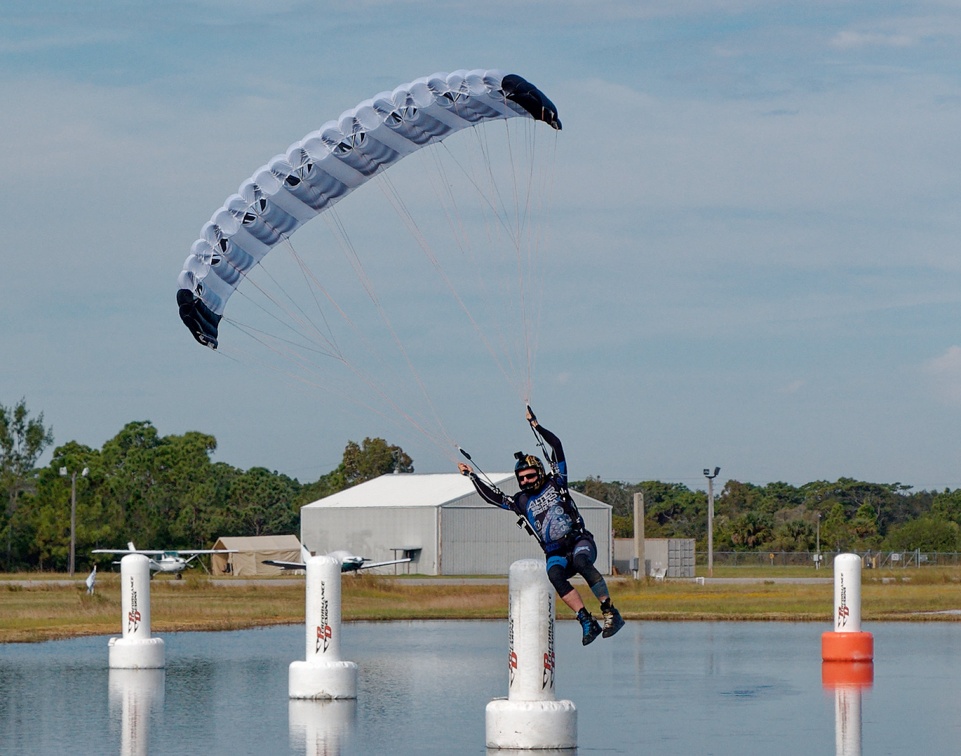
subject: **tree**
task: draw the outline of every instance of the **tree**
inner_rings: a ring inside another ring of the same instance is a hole
[[[398,446],[389,444],[383,439],[366,437],[361,447],[355,441],[349,441],[345,449],[342,463],[345,486],[350,487],[385,474],[396,473],[409,473],[414,471],[412,459]]]
[[[257,536],[288,533],[299,530],[299,510],[295,505],[296,496],[299,485],[292,479],[261,467],[250,469],[236,478],[230,488],[230,500],[237,519],[236,532],[241,535]]]
[[[6,569],[11,570],[14,517],[20,496],[30,489],[29,480],[37,460],[47,446],[53,442],[52,428],[43,427],[43,413],[30,420],[24,397],[12,409],[0,405],[0,487],[6,494]]]
[[[912,551],[918,549],[925,551],[952,552],[957,550],[960,542],[961,527],[954,521],[940,519],[929,516],[924,516],[892,529],[885,542],[885,548],[901,551]]]

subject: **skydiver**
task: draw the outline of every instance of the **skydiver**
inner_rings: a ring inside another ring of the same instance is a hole
[[[518,513],[529,533],[537,539],[545,554],[548,578],[559,596],[576,615],[583,631],[582,644],[587,646],[598,636],[611,637],[623,627],[625,622],[613,604],[604,578],[594,565],[598,552],[593,536],[586,528],[567,487],[567,469],[562,444],[556,436],[540,425],[528,406],[526,417],[532,428],[551,447],[552,471],[549,475],[538,456],[516,452],[515,476],[521,489],[517,496],[509,496],[479,478],[466,463],[458,463],[459,471],[470,479],[480,496],[488,503]],[[582,576],[599,602],[604,621],[603,630],[587,609],[578,591],[569,581],[576,573]]]

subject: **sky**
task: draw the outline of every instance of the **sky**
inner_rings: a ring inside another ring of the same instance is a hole
[[[270,157],[366,97],[436,71],[492,67],[520,74],[540,87],[558,107],[564,131],[541,138],[553,150],[550,227],[539,273],[542,295],[531,402],[541,421],[563,439],[572,479],[663,480],[704,490],[703,468],[721,467],[718,481],[803,483],[844,477],[930,489],[961,488],[961,212],[961,13],[952,2],[867,3],[691,0],[676,2],[380,2],[91,2],[9,0],[0,9],[0,200],[4,209],[0,250],[0,404],[9,407],[21,399],[53,429],[56,447],[72,440],[98,449],[130,422],[148,420],[165,436],[200,430],[217,438],[214,459],[244,469],[260,465],[309,482],[337,467],[347,441],[379,436],[406,449],[418,472],[450,472],[456,457],[406,424],[320,387],[301,387],[197,345],[176,316],[177,275],[200,228],[239,184]],[[497,371],[441,319],[430,320],[413,350],[446,430],[487,471],[510,469],[515,449],[533,450],[521,396],[498,388]],[[432,297],[430,284],[398,275],[395,284],[412,292],[410,308]],[[386,243],[361,251],[368,269],[390,268]],[[356,233],[392,234],[376,214]]]

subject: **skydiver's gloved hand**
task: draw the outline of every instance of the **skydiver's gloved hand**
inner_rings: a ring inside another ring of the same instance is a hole
[[[469,476],[473,474],[473,471],[471,467],[465,463],[458,463],[458,467],[459,471],[462,475]]]
[[[532,410],[528,404],[526,411],[526,419],[530,424],[532,428],[536,428],[538,424],[537,419]]]

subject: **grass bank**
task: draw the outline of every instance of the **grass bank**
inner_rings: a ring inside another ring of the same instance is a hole
[[[832,623],[833,586],[829,583],[803,583],[779,582],[785,578],[808,577],[831,578],[830,570],[788,574],[776,569],[736,568],[714,577],[751,578],[747,583],[615,580],[610,583],[616,603],[629,620],[701,620],[806,621]],[[156,633],[190,630],[222,630],[304,622],[304,579],[284,578],[252,582],[208,579],[191,573],[182,581],[159,576],[151,582],[151,625]],[[99,575],[95,594],[87,595],[81,576],[67,582],[65,575],[0,575],[0,642],[27,642],[87,635],[115,635],[120,633],[120,587],[118,574]],[[411,580],[362,575],[345,576],[342,591],[342,615],[345,620],[492,619],[507,617],[507,585],[460,585],[441,580]],[[862,615],[864,622],[899,620],[961,620],[961,616],[934,612],[961,611],[961,568],[927,568],[864,573]],[[571,612],[559,603],[558,618],[567,619]]]

